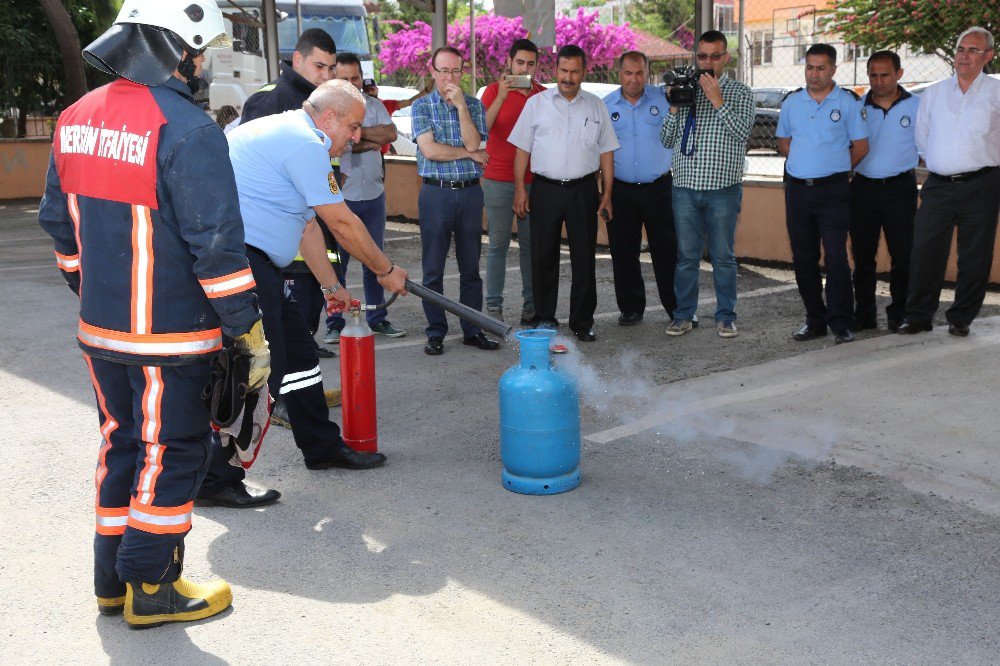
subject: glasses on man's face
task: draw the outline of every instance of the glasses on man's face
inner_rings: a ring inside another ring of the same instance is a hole
[[[463,75],[464,71],[465,70],[461,68],[457,69],[439,69],[434,66],[434,70],[446,76],[453,77],[459,77]]]
[[[961,47],[961,46],[956,49],[956,55],[965,55],[976,56],[985,52],[986,50],[973,47],[971,48]]]
[[[712,60],[710,61],[716,62],[720,60],[720,59],[727,54],[725,52],[721,53],[713,53],[709,54],[705,53],[696,53],[696,59],[701,62]]]

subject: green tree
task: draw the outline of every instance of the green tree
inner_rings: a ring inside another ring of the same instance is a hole
[[[1000,27],[1000,4],[994,1],[932,0],[837,0],[830,29],[843,35],[845,41],[875,50],[882,49],[897,49],[905,44],[927,53],[935,53],[953,65],[955,42],[959,34],[969,27],[977,25],[985,28],[995,35]],[[987,71],[997,71],[999,61],[995,58],[987,67]]]
[[[694,8],[694,0],[639,0],[628,5],[626,15],[632,27],[652,34],[665,39],[672,39],[676,41],[675,36],[681,28],[685,26],[689,29],[693,29]]]

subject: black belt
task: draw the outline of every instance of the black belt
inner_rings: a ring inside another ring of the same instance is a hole
[[[471,187],[479,184],[480,179],[478,178],[462,181],[450,181],[425,177],[423,177],[423,183],[449,189],[461,189]]]
[[[848,180],[849,172],[841,172],[818,178],[805,178],[807,179],[798,178],[786,173],[785,178],[786,182],[796,183],[811,186]]]
[[[667,173],[663,174],[654,180],[654,181],[633,183],[615,178],[614,182],[630,186],[638,186],[640,187],[664,182],[671,177],[671,172],[668,171]]]
[[[533,172],[533,179],[543,182],[566,187],[574,186],[585,182],[594,180],[596,172],[592,173],[582,177],[574,179],[563,180],[553,179]]]
[[[281,270],[270,258],[266,252],[252,245],[246,244],[245,247],[247,252],[255,254],[259,256],[265,260],[268,264],[277,269]]]
[[[854,178],[868,182],[878,184],[884,184],[898,180],[907,178],[911,178],[915,175],[913,170],[910,170],[891,176],[883,178],[871,178],[859,173],[855,173]]]
[[[975,171],[961,173],[949,175],[943,175],[932,172],[929,172],[929,177],[946,182],[957,183],[968,181],[991,172],[999,167],[993,166],[988,166]]]

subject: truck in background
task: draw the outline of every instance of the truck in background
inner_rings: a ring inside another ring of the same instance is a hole
[[[206,101],[210,112],[215,112],[228,105],[241,112],[244,101],[268,82],[261,0],[217,0],[234,43],[232,48],[206,50],[205,77],[209,84],[208,90],[201,92],[201,101]],[[353,52],[361,58],[363,78],[375,78],[367,24],[368,16],[362,0],[302,0],[298,1],[278,0],[276,4],[279,56],[281,60],[290,61],[299,35],[296,8],[297,3],[301,12],[301,29],[321,28],[332,36],[339,52]]]

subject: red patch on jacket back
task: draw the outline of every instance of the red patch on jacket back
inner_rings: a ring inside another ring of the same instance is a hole
[[[157,209],[156,180],[157,176],[156,159],[160,129],[166,120],[148,87],[120,79],[86,95],[61,114],[56,128],[53,146],[55,161],[63,192]]]

